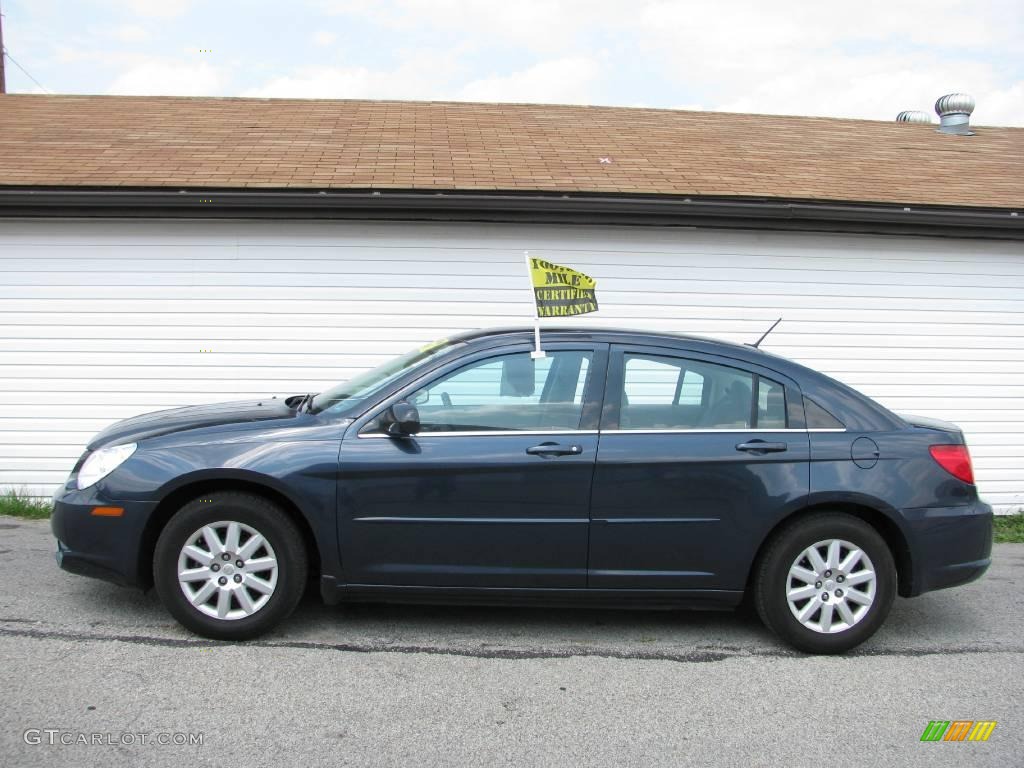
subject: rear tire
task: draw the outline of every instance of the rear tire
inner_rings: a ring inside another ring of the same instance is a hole
[[[306,584],[308,560],[300,531],[285,512],[264,497],[238,492],[218,492],[203,496],[184,505],[168,522],[157,540],[154,561],[154,584],[159,597],[170,613],[186,628],[205,637],[221,640],[247,640],[265,633],[289,615],[299,602]]]
[[[755,605],[763,623],[781,639],[799,650],[817,654],[838,654],[853,648],[871,637],[886,620],[896,593],[897,575],[892,554],[877,530],[858,518],[844,513],[817,513],[790,523],[774,536],[760,561],[755,575],[754,592]]]

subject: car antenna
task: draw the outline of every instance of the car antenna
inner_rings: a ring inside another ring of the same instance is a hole
[[[762,342],[775,328],[783,319],[781,316],[778,320],[777,319],[754,344],[750,345],[754,348],[759,348],[759,346]]]

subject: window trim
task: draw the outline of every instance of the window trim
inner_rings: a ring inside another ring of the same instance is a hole
[[[740,428],[707,429],[663,428],[639,429],[614,429],[609,428],[600,430],[600,435],[609,434],[712,434],[733,433],[737,434],[754,433],[839,433],[849,431],[845,429],[817,428],[810,429],[800,428],[750,428],[746,429]]]
[[[544,344],[545,351],[584,351],[592,353],[588,384],[584,392],[580,428],[573,430],[516,430],[424,432],[410,436],[417,439],[432,436],[540,435],[598,434],[601,410],[606,389],[608,355],[609,345],[603,342],[553,342]],[[499,357],[520,352],[531,352],[534,348],[531,343],[519,342],[510,344],[479,349],[468,352],[428,371],[395,391],[370,408],[350,425],[349,429],[358,439],[372,439],[379,438],[398,439],[382,433],[364,433],[364,428],[385,411],[414,392],[461,368],[480,360]]]
[[[751,397],[749,423],[752,428],[757,428],[759,419],[760,377],[758,373],[754,372],[751,376]],[[786,425],[788,428],[788,418],[785,418]]]
[[[599,430],[505,430],[483,431],[445,431],[417,433],[411,436],[417,439],[422,439],[430,437],[440,437],[445,438],[458,437],[509,436],[555,436],[571,434],[576,435],[600,435]],[[390,435],[375,432],[357,435],[361,439],[392,439]]]
[[[449,438],[454,437],[521,436],[593,435],[632,434],[719,434],[732,433],[736,434],[755,433],[846,433],[848,429],[832,428],[784,428],[776,429],[766,428],[740,429],[736,428],[722,429],[679,429],[666,428],[662,429],[615,429],[560,431],[540,430],[459,431],[418,433],[412,436],[418,439],[433,437]],[[365,433],[357,435],[359,439],[391,439],[390,435],[379,433]]]

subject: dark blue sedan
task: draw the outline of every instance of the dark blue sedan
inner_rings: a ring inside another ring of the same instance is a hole
[[[59,564],[68,571],[155,590],[180,623],[206,637],[239,641],[264,633],[293,611],[311,577],[317,579],[324,600],[608,604],[626,607],[729,608],[748,594],[768,628],[800,650],[823,653],[843,652],[870,637],[885,620],[896,593],[909,597],[981,577],[990,562],[992,514],[978,497],[962,430],[942,421],[896,415],[865,396],[801,365],[747,346],[668,334],[588,329],[543,331],[544,357],[533,356],[529,329],[471,332],[425,346],[320,394],[169,410],[118,422],[94,438],[55,500],[53,523]]]

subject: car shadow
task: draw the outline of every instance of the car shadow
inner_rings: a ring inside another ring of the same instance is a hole
[[[479,654],[482,648],[526,655],[635,655],[657,658],[660,651],[716,651],[728,655],[800,655],[781,644],[761,623],[755,612],[745,605],[734,611],[621,609],[580,606],[540,607],[362,603],[323,604],[314,585],[309,588],[293,615],[261,639],[261,643],[327,647],[366,652],[385,651],[399,647],[429,652]],[[897,598],[887,622],[874,637],[853,653],[878,654],[931,653],[947,649],[960,649],[998,641],[995,629],[987,633],[985,608],[966,590],[939,592],[912,599]],[[144,593],[89,580],[74,579],[66,584],[78,620],[87,626],[122,636],[155,634],[185,640],[198,640],[170,618],[153,590]]]
[[[695,625],[711,628],[760,628],[760,621],[753,612],[745,609],[733,611],[624,609],[577,606],[499,606],[414,604],[379,602],[353,602],[330,606],[323,603],[312,584],[287,622],[293,635],[331,625],[339,629],[370,631],[400,627],[427,630],[498,632],[510,630],[517,634],[527,629],[570,627],[602,627],[614,632],[644,628],[673,628]],[[83,614],[94,614],[97,618],[89,623],[109,623],[104,620],[121,615],[129,624],[173,622],[153,588],[144,592],[99,581],[68,578],[64,596],[81,608]]]
[[[614,649],[626,646],[642,648],[660,644],[687,645],[696,648],[713,647],[734,650],[752,646],[772,648],[775,640],[750,610],[735,611],[619,609],[584,606],[502,606],[446,605],[356,602],[327,607],[314,591],[307,593],[297,610],[273,637],[293,641],[303,638],[339,642],[375,642],[383,638],[392,643],[444,649],[451,647],[519,647],[529,645],[547,648],[565,646]]]

